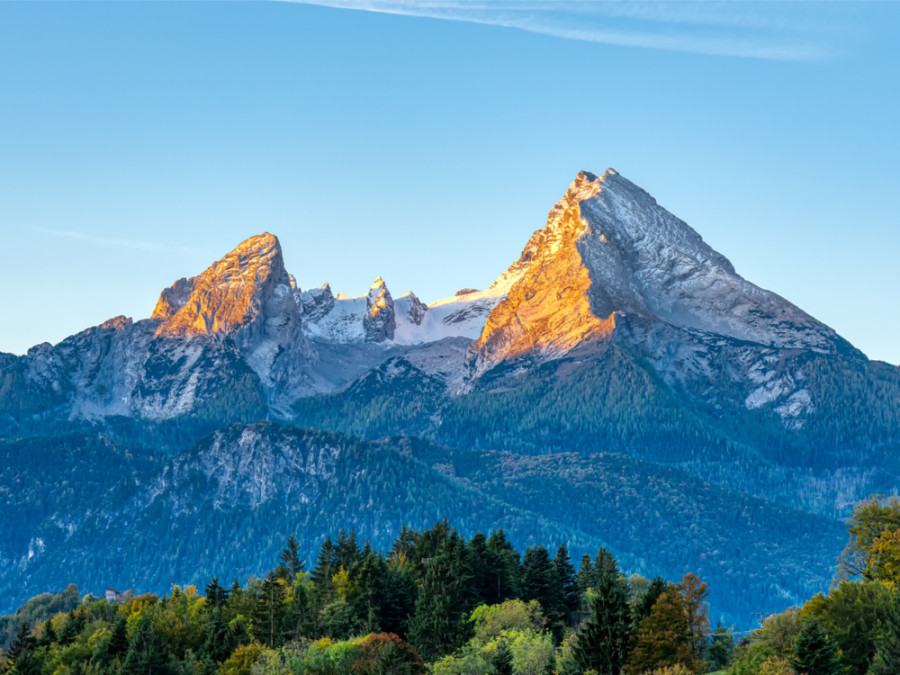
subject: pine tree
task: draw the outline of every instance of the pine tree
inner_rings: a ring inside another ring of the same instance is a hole
[[[505,640],[499,643],[499,645],[493,659],[493,665],[496,675],[513,675],[513,663],[512,654]]]
[[[218,576],[214,576],[209,583],[205,584],[205,591],[208,604],[212,608],[218,608],[223,607],[229,596],[229,591],[219,584]]]
[[[325,593],[330,587],[332,578],[335,572],[335,563],[334,548],[330,537],[326,537],[317,556],[316,563],[311,573],[311,578],[315,586],[320,593]]]
[[[586,554],[582,556],[579,569],[576,576],[576,584],[578,595],[581,596],[585,594],[589,588],[595,587],[596,583],[590,556]]]
[[[168,651],[165,644],[153,629],[147,616],[142,617],[124,660],[121,671],[122,675],[170,675],[171,671],[168,661]]]
[[[493,572],[493,579],[488,596],[484,597],[487,604],[497,604],[520,594],[520,586],[521,574],[519,554],[506,537],[502,528],[498,528],[489,537],[486,543],[489,559],[489,567]]]
[[[118,614],[112,626],[110,639],[107,649],[108,654],[112,658],[123,656],[128,650],[129,645],[127,631],[127,622],[124,614]]]
[[[547,549],[542,546],[527,547],[522,563],[520,588],[522,599],[526,601],[537,600],[544,609],[545,613],[552,609],[556,604],[554,594],[554,570]]]
[[[627,584],[617,571],[601,576],[591,606],[591,615],[579,631],[574,648],[575,658],[584,670],[594,670],[601,675],[619,675],[627,659],[631,628]]]
[[[286,593],[285,587],[274,571],[270,571],[264,580],[255,611],[254,632],[259,640],[273,649],[276,645],[276,641],[280,641],[281,633],[284,600]]]
[[[711,671],[723,670],[731,665],[733,660],[735,647],[734,638],[730,631],[719,623],[714,631],[711,642],[706,651],[706,660]]]
[[[571,563],[567,548],[564,544],[559,546],[553,563],[559,586],[559,593],[562,604],[567,616],[571,616],[578,608],[580,600],[576,582],[576,576],[574,568]]]
[[[598,551],[593,564],[593,575],[594,583],[598,584],[605,574],[618,573],[618,566],[611,552],[602,546]]]
[[[286,545],[282,550],[279,558],[286,568],[289,575],[289,580],[292,584],[297,575],[305,570],[305,564],[300,557],[300,548],[299,543],[294,535],[290,535],[287,540]]]
[[[48,646],[58,641],[58,637],[53,625],[52,619],[48,619],[42,626],[42,632],[40,640],[38,642],[38,646]]]
[[[17,660],[21,657],[32,652],[38,644],[35,639],[31,634],[31,630],[27,621],[22,621],[19,628],[6,656],[10,665],[14,666]]]
[[[649,586],[634,604],[632,612],[633,616],[632,621],[634,632],[637,633],[640,623],[649,616],[653,607],[661,595],[667,590],[668,584],[666,580],[657,575],[651,582]]]
[[[835,642],[830,638],[817,618],[811,618],[802,627],[794,640],[793,651],[790,661],[792,668],[801,675],[839,675],[844,672],[839,659],[839,651]]]
[[[219,663],[227,659],[231,652],[233,647],[230,633],[224,619],[221,608],[217,607],[213,612],[207,630],[201,653],[204,658],[209,660],[213,663]]]
[[[59,635],[59,644],[66,645],[73,643],[84,627],[86,622],[86,618],[83,612],[72,610],[68,615],[67,619]]]
[[[895,591],[890,605],[886,614],[883,628],[873,662],[869,670],[869,675],[895,675],[900,672],[900,591]]]

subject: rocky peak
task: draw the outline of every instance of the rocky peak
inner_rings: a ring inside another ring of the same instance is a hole
[[[292,282],[284,267],[280,244],[275,236],[264,233],[246,240],[224,257],[213,264],[199,276],[180,280],[162,292],[152,317],[163,320],[156,335],[177,336],[228,334],[245,327],[260,315],[264,306],[279,285],[290,291]]]
[[[775,294],[759,288],[737,275],[729,260],[709,247],[693,229],[657,204],[649,194],[609,168],[601,177],[581,171],[561,199],[550,211],[546,227],[533,234],[518,261],[504,274],[512,282],[507,298],[494,307],[478,340],[469,348],[476,375],[504,360],[525,356],[541,358],[561,356],[577,346],[612,334],[618,314],[662,322],[681,329],[696,330],[778,348],[799,348],[833,353],[839,339],[833,331]]]
[[[427,312],[427,306],[419,300],[417,296],[411,291],[408,294],[409,303],[408,318],[411,323],[417,326],[421,324]]]
[[[364,320],[365,341],[370,342],[379,342],[393,339],[396,327],[396,322],[394,304],[392,297],[383,280],[379,276],[369,289],[367,296],[367,308]]]
[[[317,321],[330,312],[335,303],[335,297],[329,284],[325,283],[321,287],[302,292],[299,296],[305,321],[313,322]]]

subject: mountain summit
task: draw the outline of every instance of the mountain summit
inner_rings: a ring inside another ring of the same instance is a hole
[[[600,177],[580,171],[563,198],[551,209],[546,227],[532,235],[517,265],[526,269],[488,318],[483,333],[472,347],[479,373],[503,361],[527,354],[558,357],[583,343],[611,335],[618,315],[645,321],[660,321],[674,328],[703,332],[780,349],[807,349],[834,354],[842,340],[831,330],[779,296],[754,285],[740,277],[726,258],[709,247],[693,229],[657,204],[651,196],[610,168]]]

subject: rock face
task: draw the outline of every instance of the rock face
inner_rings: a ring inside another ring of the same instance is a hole
[[[383,280],[379,276],[370,288],[367,297],[366,314],[363,321],[366,342],[381,342],[393,339],[396,327],[395,309],[393,299]]]
[[[0,424],[15,426],[24,418],[98,419],[114,415],[160,420],[216,409],[225,415],[235,396],[245,403],[246,415],[258,414],[260,396],[269,414],[288,419],[300,397],[341,391],[390,359],[401,356],[447,386],[447,397],[476,388],[489,372],[494,379],[562,359],[590,359],[614,343],[635,354],[680,395],[717,409],[772,410],[788,427],[799,428],[817,403],[806,384],[809,374],[804,355],[840,355],[863,362],[865,358],[828,328],[780,297],[741,278],[726,258],[710,248],[694,230],[657,204],[650,195],[610,169],[600,177],[582,171],[550,212],[546,227],[532,234],[520,258],[484,292],[465,287],[454,296],[425,305],[412,292],[395,300],[380,277],[364,296],[335,295],[328,284],[302,292],[285,268],[279,240],[268,232],[249,238],[198,276],[181,279],[162,292],[151,319],[134,322],[122,316],[53,345],[38,345],[26,357],[1,356],[0,373],[8,384],[0,392]]]
[[[774,369],[796,350],[827,354],[855,352],[832,330],[774,293],[761,289],[740,277],[726,258],[709,247],[693,229],[657,204],[649,194],[610,169],[600,177],[581,171],[562,199],[551,210],[546,227],[533,235],[516,265],[524,270],[507,295],[490,313],[481,336],[469,347],[470,380],[476,380],[501,363],[524,364],[562,358],[577,348],[582,351],[606,340],[618,340],[652,360],[666,381],[702,396],[709,393],[702,383],[726,379],[739,390],[740,404],[749,409],[777,401],[779,414],[793,426],[813,404],[802,385],[805,376],[800,366]]]

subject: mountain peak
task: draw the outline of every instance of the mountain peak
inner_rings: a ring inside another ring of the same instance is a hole
[[[163,320],[156,335],[183,336],[229,333],[246,325],[258,315],[276,285],[283,283],[290,289],[290,278],[284,268],[281,247],[277,237],[266,232],[247,239],[197,277],[180,279],[162,292],[151,317]]]
[[[738,275],[729,261],[709,246],[695,230],[660,206],[650,194],[609,168],[599,177],[587,171],[581,171],[549,213],[547,225],[533,234],[519,259],[505,274],[513,280],[507,297],[492,310],[480,338],[471,347],[476,375],[501,361],[523,356],[561,356],[582,343],[612,334],[618,314],[778,348],[795,348],[835,352],[837,334],[779,296],[751,284]]]

